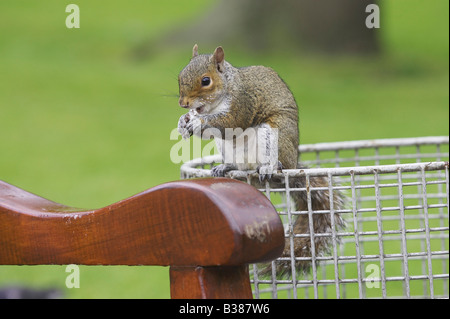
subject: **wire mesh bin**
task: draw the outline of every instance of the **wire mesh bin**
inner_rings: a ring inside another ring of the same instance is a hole
[[[260,277],[259,273],[260,265],[251,265],[252,283],[255,298],[449,298],[449,137],[432,137],[325,143],[299,146],[301,163],[309,169],[283,170],[279,175],[286,179],[295,176],[304,176],[308,179],[319,176],[327,177],[329,182],[328,188],[344,192],[348,202],[343,209],[323,211],[296,211],[286,200],[293,189],[271,189],[268,183],[261,190],[272,201],[285,225],[287,239],[300,236],[310,236],[312,242],[320,236],[328,236],[331,240],[330,255],[311,255],[312,270],[307,274],[281,277],[273,270],[271,276]],[[346,222],[346,228],[333,230],[329,233],[292,234],[293,216],[307,214],[339,214]],[[217,155],[192,160],[181,166],[181,178],[205,177],[210,176],[211,167],[221,160]],[[250,182],[249,176],[256,172],[231,171],[226,176]],[[289,261],[294,262],[300,258],[292,255],[288,257],[281,257],[272,262],[272,270],[276,268],[277,263]],[[310,192],[316,190],[311,187],[294,191]]]

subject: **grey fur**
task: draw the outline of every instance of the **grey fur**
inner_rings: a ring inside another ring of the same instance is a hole
[[[223,50],[218,64],[216,54],[218,48],[213,55],[194,55],[188,65],[179,74],[180,100],[194,106],[207,104],[209,112],[202,114],[195,115],[195,120],[199,121],[202,131],[208,128],[218,129],[224,138],[226,128],[240,128],[245,129],[266,124],[278,130],[278,166],[287,169],[298,168],[298,146],[299,142],[298,123],[298,106],[289,88],[276,72],[270,68],[262,66],[253,66],[238,68],[223,60]],[[311,198],[312,210],[330,210],[330,197],[328,191],[311,191]],[[314,234],[331,232],[331,214],[312,214]],[[294,249],[295,257],[311,257],[311,237],[294,238]],[[299,215],[293,225],[293,234],[302,234],[309,233],[309,215]],[[314,241],[316,255],[321,255],[329,252],[331,245],[331,237],[316,237]],[[307,198],[306,192],[291,192],[291,196],[295,204],[297,211],[308,211]],[[265,188],[264,180],[269,178],[271,187],[276,188],[284,187],[284,180],[277,180],[269,174],[250,182],[256,187]],[[211,74],[214,84],[213,90],[203,92],[199,86],[199,82],[203,74]],[[180,118],[181,130],[188,130],[189,136],[194,133],[192,122],[194,117],[188,113]],[[336,211],[344,206],[345,198],[339,191],[333,191],[333,204]],[[282,276],[289,276],[291,272],[291,262],[278,262],[277,273]],[[310,183],[312,187],[328,187],[328,178],[312,177]],[[290,187],[303,188],[307,187],[305,177],[290,178]],[[221,176],[234,167],[228,163],[213,169],[213,176]],[[311,266],[311,261],[296,261],[295,266],[299,273],[307,272]],[[229,109],[214,113],[213,107],[225,99],[230,102]],[[334,223],[337,229],[344,227],[344,222],[339,214],[334,214]],[[289,238],[287,238],[283,256],[290,257],[291,251]],[[268,274],[270,269],[266,267],[262,274]]]

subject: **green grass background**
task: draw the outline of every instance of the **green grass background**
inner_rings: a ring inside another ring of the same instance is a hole
[[[65,2],[57,1],[5,0],[0,3],[0,179],[54,201],[81,208],[102,207],[161,183],[179,179],[179,165],[170,162],[170,148],[176,143],[168,138],[183,111],[177,105],[177,74],[190,58],[191,46],[181,50],[161,48],[160,53],[150,59],[138,62],[130,58],[131,49],[148,39],[156,39],[175,26],[188,24],[206,12],[213,2],[205,0],[175,1],[97,1],[77,0],[81,13],[81,28],[68,30],[65,26]],[[449,5],[447,0],[383,0],[380,4],[382,21],[379,32],[384,52],[378,57],[303,55],[294,50],[264,54],[256,54],[237,47],[224,48],[227,60],[237,66],[261,64],[273,67],[290,86],[300,106],[300,122],[301,142],[306,143],[382,138],[448,135],[449,125],[448,56]],[[0,285],[21,284],[36,287],[57,286],[70,298],[169,298],[168,269],[161,267],[81,267],[81,289],[65,289],[65,266],[0,266]],[[202,46],[202,42],[193,35],[191,43],[198,42],[201,52],[212,52],[214,46]]]

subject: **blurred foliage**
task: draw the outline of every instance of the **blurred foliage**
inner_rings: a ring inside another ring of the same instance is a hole
[[[208,11],[213,3],[206,0],[174,1],[97,1],[77,0],[81,14],[81,29],[65,28],[65,3],[58,1],[5,0],[0,3],[0,125],[2,132],[0,139],[0,179],[54,201],[77,207],[87,208],[102,207],[158,184],[179,178],[179,166],[170,162],[169,149],[176,143],[168,138],[183,111],[177,105],[177,74],[190,58],[192,45],[198,42],[201,52],[212,52],[215,45],[202,45],[202,39],[194,34],[187,38],[193,43],[182,50],[162,46],[151,58],[137,61],[131,52],[143,42],[164,37],[169,30],[189,25]],[[225,46],[226,59],[236,66],[263,64],[276,69],[293,91],[300,107],[300,130],[302,143],[436,135],[448,135],[449,128],[448,59],[448,0],[431,0],[425,6],[421,0],[382,0],[380,4],[382,54],[376,57],[334,56],[302,54],[295,50],[250,52],[238,45]],[[66,289],[64,285],[66,274],[63,266],[38,266],[28,267],[0,266],[0,284],[21,283],[37,286],[58,286],[68,298],[169,298],[168,269],[155,267],[81,267],[81,289]]]

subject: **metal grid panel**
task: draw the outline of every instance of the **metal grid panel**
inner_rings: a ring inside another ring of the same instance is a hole
[[[271,189],[268,184],[261,190],[271,199],[286,226],[286,236],[293,246],[295,237],[310,236],[312,241],[321,236],[329,236],[332,244],[329,255],[316,255],[313,247],[311,257],[295,257],[291,248],[291,257],[281,257],[272,262],[272,275],[263,277],[259,276],[260,265],[252,265],[252,280],[255,298],[448,298],[449,259],[449,190],[448,137],[426,137],[420,138],[328,143],[300,146],[301,162],[312,168],[299,170],[284,170],[281,175],[285,180],[285,188]],[[312,211],[309,197],[308,211],[295,211],[289,200],[291,192],[307,192],[307,188],[289,188],[289,178],[302,175],[306,177],[307,183],[311,177],[328,176],[328,187],[314,188],[309,186],[307,195],[312,191],[339,190],[347,196],[348,202],[344,209],[336,210],[331,203],[330,210]],[[315,234],[310,222],[310,234],[293,234],[291,230],[295,215],[308,214],[310,221],[313,214],[341,214],[348,226],[342,230],[336,230],[333,224],[331,233]],[[211,156],[185,163],[181,168],[182,178],[210,176],[210,169],[221,157]],[[294,267],[290,278],[280,278],[275,271],[277,263],[288,261],[292,262],[305,259],[313,261],[311,272],[306,275],[296,274]],[[232,171],[228,177],[249,181],[252,172]]]

